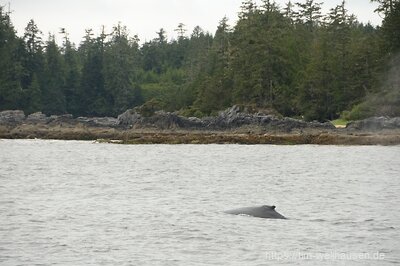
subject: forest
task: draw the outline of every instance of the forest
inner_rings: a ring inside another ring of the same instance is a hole
[[[0,110],[21,109],[27,114],[40,111],[48,115],[69,113],[75,116],[116,116],[128,109],[140,106],[153,110],[177,111],[180,115],[201,117],[213,114],[235,104],[270,110],[284,116],[323,121],[332,120],[341,117],[351,120],[375,115],[400,116],[400,55],[400,0],[377,0],[379,6],[377,10],[384,20],[379,26],[361,23],[347,10],[345,0],[326,14],[322,14],[322,2],[307,0],[296,3],[289,0],[285,6],[278,6],[274,1],[264,0],[258,6],[253,0],[245,0],[241,7],[236,25],[231,25],[226,18],[222,18],[215,33],[206,32],[198,25],[190,34],[182,23],[177,26],[178,37],[170,40],[162,27],[154,39],[141,44],[138,36],[130,36],[127,26],[116,24],[111,33],[104,30],[97,34],[89,28],[78,45],[70,41],[67,29],[61,28],[62,44],[57,43],[52,33],[45,37],[33,20],[29,21],[22,36],[18,36],[7,11],[0,6]]]

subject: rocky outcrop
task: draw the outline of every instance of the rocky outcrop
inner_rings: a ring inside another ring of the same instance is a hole
[[[118,116],[119,125],[126,127],[133,128],[147,128],[170,129],[175,129],[179,128],[190,129],[200,128],[205,125],[202,120],[198,118],[188,118],[180,116],[174,113],[159,111],[155,112],[154,115],[147,117],[140,114],[134,109],[131,109]]]
[[[139,124],[142,122],[142,115],[141,115],[134,109],[128,109],[128,110],[118,116],[117,120],[120,125],[130,127],[134,125]]]
[[[26,117],[23,111],[19,110],[9,110],[0,112],[0,125],[5,125],[8,127],[13,127],[20,124],[31,124],[55,126],[61,126],[66,125],[74,127],[79,124],[88,127],[126,128],[168,130],[169,129],[222,131],[227,130],[235,130],[241,128],[252,132],[258,129],[262,131],[295,132],[301,132],[304,130],[313,131],[325,131],[336,130],[332,123],[311,122],[290,118],[280,118],[274,114],[270,114],[266,112],[251,112],[238,106],[234,106],[226,110],[220,112],[217,116],[201,118],[191,117],[187,118],[174,113],[159,111],[155,112],[150,116],[144,116],[136,109],[131,109],[118,116],[118,118],[108,117],[81,117],[75,118],[70,114],[46,116],[44,113],[38,112],[31,114]],[[367,119],[349,123],[346,128],[349,131],[374,131],[400,129],[400,117],[391,118],[385,117],[372,117]]]
[[[89,126],[98,127],[116,127],[119,125],[119,121],[117,118],[109,117],[79,117],[75,120],[78,122]]]
[[[133,128],[140,128],[147,127],[163,129],[174,129],[178,128],[185,129],[225,130],[235,129],[246,126],[256,126],[265,129],[270,129],[289,132],[295,129],[313,128],[318,129],[336,129],[331,123],[307,122],[290,118],[285,118],[281,119],[273,115],[261,113],[250,113],[243,111],[242,112],[238,106],[234,106],[219,113],[218,116],[212,117],[206,117],[202,119],[193,117],[188,118],[180,116],[175,113],[171,113],[160,111],[149,117],[143,116],[134,109],[131,109],[122,114],[118,117],[119,123],[121,126]]]
[[[28,124],[38,124],[61,125],[65,124],[70,125],[83,124],[90,127],[109,127],[111,128],[118,127],[120,122],[117,118],[109,117],[79,117],[75,119],[71,114],[55,115],[47,116],[41,112],[32,113],[26,117],[23,111],[19,110],[9,110],[0,112],[0,125],[6,125],[13,126],[25,123]]]
[[[0,124],[15,124],[22,123],[25,119],[25,115],[23,111],[19,110],[6,110],[0,112]]]
[[[71,114],[55,115],[47,116],[41,112],[38,112],[28,115],[24,122],[26,123],[33,124],[60,124],[64,123],[71,124],[75,124],[75,120]]]
[[[82,117],[74,118],[70,115],[48,116],[40,112],[31,114],[26,117],[23,111],[6,111],[0,112],[0,138],[32,138],[78,140],[91,140],[102,139],[121,140],[125,143],[135,143],[139,144],[150,143],[164,143],[168,144],[187,143],[195,144],[224,143],[255,144],[323,144],[346,145],[398,145],[400,141],[400,118],[394,118],[376,117],[350,123],[346,129],[336,129],[331,123],[308,122],[290,118],[281,118],[266,111],[254,112],[235,106],[212,117],[198,118],[192,117],[188,118],[172,113],[162,111],[154,112],[148,116],[143,115],[136,109],[128,110],[117,118],[107,117]],[[132,128],[139,130],[128,130]],[[377,132],[368,132],[373,130]]]
[[[229,129],[252,125],[261,127],[265,129],[279,130],[282,131],[289,132],[295,129],[313,128],[318,129],[336,129],[331,123],[307,122],[287,117],[283,118],[279,118],[273,115],[261,113],[254,113],[242,112],[238,106],[234,106],[222,112],[220,112],[218,116],[214,118],[208,118],[206,119],[208,126],[213,128],[222,129],[229,128]]]
[[[35,112],[37,113],[33,113],[27,116],[26,121],[32,123],[46,123],[51,119],[45,115],[41,112]]]
[[[389,118],[387,117],[372,117],[362,120],[354,121],[347,124],[346,129],[351,130],[352,130],[375,131],[389,129],[400,129],[400,117]]]

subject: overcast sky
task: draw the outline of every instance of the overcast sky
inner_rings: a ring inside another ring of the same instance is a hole
[[[161,28],[165,28],[169,39],[176,36],[174,30],[179,23],[184,23],[189,33],[197,25],[201,26],[204,30],[214,33],[220,20],[226,15],[229,19],[232,26],[236,21],[242,0],[0,0],[0,4],[8,9],[8,3],[10,3],[12,14],[12,21],[19,35],[23,34],[25,26],[32,17],[46,37],[49,32],[58,33],[60,28],[66,28],[70,35],[71,40],[79,45],[85,33],[85,29],[92,28],[96,34],[100,31],[101,25],[105,25],[107,31],[111,31],[112,27],[119,22],[127,26],[131,35],[137,34],[143,43],[156,37],[156,32]],[[355,14],[361,22],[370,22],[375,25],[381,24],[381,18],[372,11],[377,7],[368,0],[348,0],[348,7],[349,11]],[[321,0],[325,11],[339,4],[342,0]],[[286,0],[275,1],[283,6]]]

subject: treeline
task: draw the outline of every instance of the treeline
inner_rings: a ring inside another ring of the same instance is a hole
[[[361,23],[347,11],[344,1],[326,14],[321,13],[321,4],[311,0],[295,4],[290,1],[281,9],[274,1],[264,0],[259,7],[250,0],[243,2],[237,24],[231,27],[226,18],[222,19],[214,35],[204,31],[197,26],[190,35],[186,33],[185,25],[181,24],[177,27],[178,36],[177,40],[168,40],[165,30],[160,29],[156,38],[140,46],[138,36],[129,36],[127,28],[119,24],[110,33],[103,31],[97,36],[89,29],[78,47],[72,44],[65,29],[61,29],[63,43],[59,47],[51,34],[45,42],[41,32],[33,20],[28,23],[23,36],[18,37],[7,13],[0,6],[0,110],[11,109],[21,109],[28,113],[39,111],[49,114],[71,113],[75,116],[115,116],[130,108],[144,104],[147,109],[177,111],[189,116],[203,116],[236,104],[273,109],[286,116],[303,117],[308,120],[323,120],[336,118],[346,110],[350,110],[365,100],[366,96],[382,93],[382,80],[388,64],[395,53],[399,51],[400,1],[380,1],[379,10],[385,17],[381,28]]]

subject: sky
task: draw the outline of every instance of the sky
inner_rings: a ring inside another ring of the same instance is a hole
[[[30,19],[34,19],[39,28],[46,37],[48,33],[57,34],[61,28],[65,28],[69,34],[71,41],[78,45],[82,41],[86,29],[92,28],[97,35],[103,24],[107,32],[111,32],[113,26],[120,22],[127,27],[131,36],[138,35],[141,43],[151,40],[157,36],[156,32],[161,28],[165,29],[169,39],[177,37],[174,31],[179,23],[184,23],[189,35],[195,26],[199,25],[202,29],[211,33],[215,33],[218,23],[226,15],[231,25],[235,24],[240,7],[243,0],[0,0],[0,4],[7,9],[10,4],[12,23],[21,37],[25,28]],[[372,11],[377,7],[368,0],[347,0],[347,7],[349,11],[357,16],[358,20],[365,23],[370,22],[374,25],[378,25],[382,22],[380,16]],[[338,4],[343,0],[319,0],[324,3],[323,7],[324,13]],[[288,0],[276,0],[282,7]],[[291,1],[294,2],[305,0]],[[56,38],[60,41],[60,37]]]

